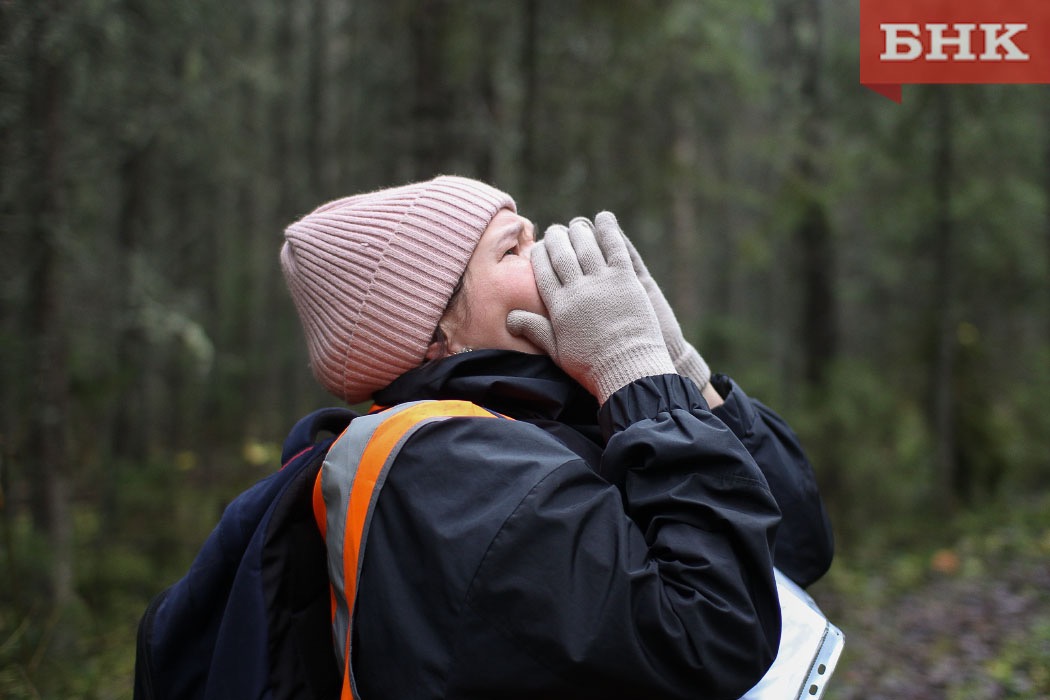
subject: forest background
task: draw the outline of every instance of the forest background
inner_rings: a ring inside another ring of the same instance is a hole
[[[831,698],[1050,698],[1050,410],[1050,89],[1045,86],[907,86],[899,106],[858,85],[857,3],[822,0],[435,0],[254,2],[139,0],[1,0],[0,19],[0,698],[129,698],[136,624],[149,598],[182,574],[227,501],[276,466],[279,441],[296,418],[334,400],[315,388],[276,259],[284,225],[330,198],[446,173],[475,176],[510,192],[537,227],[610,208],[636,242],[705,358],[790,419],[810,452],[837,530],[837,563],[812,592],[848,635],[847,651],[828,693]]]

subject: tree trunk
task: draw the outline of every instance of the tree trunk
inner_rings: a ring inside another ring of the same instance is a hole
[[[935,352],[932,370],[932,405],[935,446],[935,465],[937,490],[941,509],[952,510],[957,504],[955,412],[954,378],[956,355],[956,321],[953,301],[955,282],[955,257],[953,245],[954,224],[951,212],[951,191],[954,175],[953,108],[950,91],[942,87],[935,94],[935,144],[932,187],[935,199],[934,240],[934,288],[932,308],[936,316]]]
[[[10,342],[0,350],[0,382],[4,387],[5,400],[0,403],[0,528],[2,535],[1,546],[6,557],[1,565],[6,568],[7,585],[15,602],[21,599],[15,562],[13,532],[14,522],[13,511],[7,500],[11,485],[11,469],[16,427],[22,420],[18,406],[24,403],[25,390],[16,369],[24,366],[24,342]],[[8,118],[0,121],[0,173],[10,173],[12,137],[16,130]],[[18,338],[20,328],[14,304],[0,303],[0,334],[7,339]],[[13,53],[9,43],[14,12],[8,3],[0,3],[0,54],[8,56]],[[14,197],[6,196],[0,189],[0,221],[14,221]],[[0,94],[9,95],[13,93],[13,71],[0,71]],[[20,248],[12,248],[7,254],[18,258],[22,256]],[[9,228],[5,236],[11,246],[15,245],[13,233]],[[16,238],[28,239],[21,227]],[[6,268],[0,267],[4,280],[10,274]]]
[[[1046,330],[1046,343],[1050,350],[1050,95],[1044,91],[1043,95],[1044,105],[1044,159],[1045,195],[1044,199],[1045,219],[1045,245],[1046,273],[1044,279],[1047,283],[1044,295],[1045,305],[1044,317],[1047,323]]]
[[[328,121],[325,106],[325,92],[327,68],[328,28],[329,13],[326,0],[313,0],[311,7],[310,28],[308,46],[308,66],[306,100],[306,139],[305,150],[309,159],[307,167],[308,186],[307,191],[319,201],[328,197],[324,180],[324,163],[331,157],[328,152],[327,127]]]
[[[293,139],[297,114],[291,101],[280,96],[272,100],[269,112],[270,140],[268,151],[270,177],[278,190],[272,220],[286,224],[307,213],[306,209],[321,204],[316,193],[304,193],[298,182],[302,175],[296,170],[301,160],[296,157],[296,145]],[[291,5],[279,5],[275,22],[276,30],[270,50],[273,54],[278,73],[275,78],[290,89],[296,79],[288,67],[294,64],[295,38],[293,30],[294,10]],[[280,415],[291,416],[299,413],[304,403],[305,387],[303,367],[304,348],[300,340],[289,346],[292,354],[285,365],[279,383]],[[280,337],[301,338],[301,329],[293,310],[282,316],[282,323],[274,331]],[[292,308],[286,294],[282,299]]]
[[[485,182],[493,182],[495,175],[495,139],[485,135],[499,133],[504,126],[497,121],[500,113],[494,70],[497,60],[496,54],[499,49],[498,41],[483,41],[479,48],[480,52],[475,75],[475,83],[472,90],[478,103],[479,123],[471,129],[472,133],[480,134],[472,142],[474,176]],[[481,9],[477,20],[479,28],[483,35],[494,39],[500,36],[500,23],[490,10]]]
[[[820,388],[825,385],[827,371],[837,354],[837,322],[834,286],[834,253],[831,229],[823,203],[816,199],[810,199],[804,205],[804,212],[796,230],[796,238],[802,250],[802,262],[801,267],[803,286],[802,312],[803,318],[802,328],[804,356],[803,361],[803,378],[809,387]]]
[[[520,56],[523,88],[522,102],[520,112],[520,131],[521,141],[519,171],[519,196],[525,201],[533,201],[537,169],[536,144],[539,84],[538,62],[539,24],[539,0],[524,0],[523,5],[524,16],[522,20],[523,36]]]
[[[448,162],[454,140],[449,132],[452,111],[445,52],[448,30],[448,0],[421,0],[409,20],[412,52],[413,82],[412,124],[413,128],[412,160],[415,179],[425,179],[439,174]]]
[[[673,107],[674,129],[672,152],[674,177],[671,184],[672,218],[672,237],[670,243],[673,259],[670,302],[687,338],[691,338],[693,329],[700,314],[698,300],[700,295],[699,286],[701,276],[696,263],[697,251],[700,246],[697,207],[697,193],[694,186],[697,163],[698,140],[696,118],[689,106],[680,102]]]
[[[32,86],[29,114],[34,136],[31,148],[36,169],[33,179],[30,212],[32,249],[29,300],[29,327],[36,344],[35,389],[36,399],[30,420],[29,440],[38,461],[29,469],[43,509],[42,517],[48,537],[51,565],[49,590],[55,609],[61,609],[74,598],[73,532],[69,506],[70,466],[68,462],[67,426],[69,411],[69,388],[63,266],[61,236],[65,215],[63,199],[65,172],[63,119],[65,67],[60,56],[44,51],[51,22],[55,22],[60,12],[58,2],[42,2],[37,6],[31,53]]]
[[[120,166],[121,198],[117,223],[118,272],[114,281],[118,303],[118,329],[114,349],[118,382],[111,441],[112,455],[117,459],[139,461],[145,458],[147,433],[143,424],[146,408],[141,384],[141,360],[146,356],[144,339],[138,316],[137,298],[139,291],[135,288],[136,262],[141,246],[138,236],[142,226],[147,184],[147,146],[131,144]]]
[[[827,370],[837,354],[838,334],[834,282],[835,254],[832,232],[821,193],[826,178],[819,163],[824,151],[825,131],[822,83],[823,57],[823,19],[819,0],[806,0],[802,6],[801,23],[813,40],[800,51],[803,61],[801,95],[803,101],[802,150],[797,156],[795,168],[801,194],[800,217],[796,225],[794,239],[797,243],[801,257],[802,309],[802,375],[808,387],[820,390],[825,384]]]
[[[245,356],[246,376],[251,378],[240,393],[244,410],[251,415],[250,426],[262,431],[272,429],[274,421],[268,420],[272,412],[279,412],[279,370],[274,361],[281,355],[273,350],[277,336],[275,329],[274,296],[280,284],[273,274],[276,270],[276,251],[271,243],[274,239],[272,202],[260,196],[267,188],[264,156],[252,168],[250,163],[241,171],[237,197],[238,220],[243,222],[238,247],[245,252],[236,265],[242,266],[246,280],[240,312],[244,315],[244,336],[236,341]],[[309,188],[320,198],[320,148],[321,78],[317,64],[323,57],[323,0],[314,0],[313,9],[310,71],[307,93],[307,139],[311,164],[308,176]],[[250,143],[264,143],[266,129],[264,113],[257,85],[244,85],[237,104],[244,135]],[[267,50],[261,39],[259,8],[250,4],[244,6],[239,40],[241,52],[254,62]],[[288,128],[283,123],[275,128]]]

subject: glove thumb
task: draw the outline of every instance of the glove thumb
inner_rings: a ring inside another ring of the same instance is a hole
[[[521,310],[512,310],[508,315],[506,325],[509,332],[513,335],[523,337],[539,347],[553,358],[557,357],[557,348],[552,325],[548,319],[538,314]]]

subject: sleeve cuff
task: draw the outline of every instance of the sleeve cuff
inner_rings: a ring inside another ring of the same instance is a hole
[[[750,399],[734,380],[724,374],[719,374],[712,377],[712,384],[724,400],[723,404],[715,408],[712,412],[729,427],[736,436],[741,440],[751,435],[754,431],[754,426],[757,419],[757,413]]]
[[[630,383],[614,392],[602,406],[599,412],[599,424],[606,441],[614,434],[639,421],[655,418],[658,414],[675,410],[710,410],[699,389],[692,380],[677,374],[665,374],[646,377]]]

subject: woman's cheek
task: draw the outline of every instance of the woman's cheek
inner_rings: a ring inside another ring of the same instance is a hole
[[[540,295],[531,264],[527,264],[521,279],[521,284],[520,297],[523,301],[522,308],[547,316],[547,311]]]

